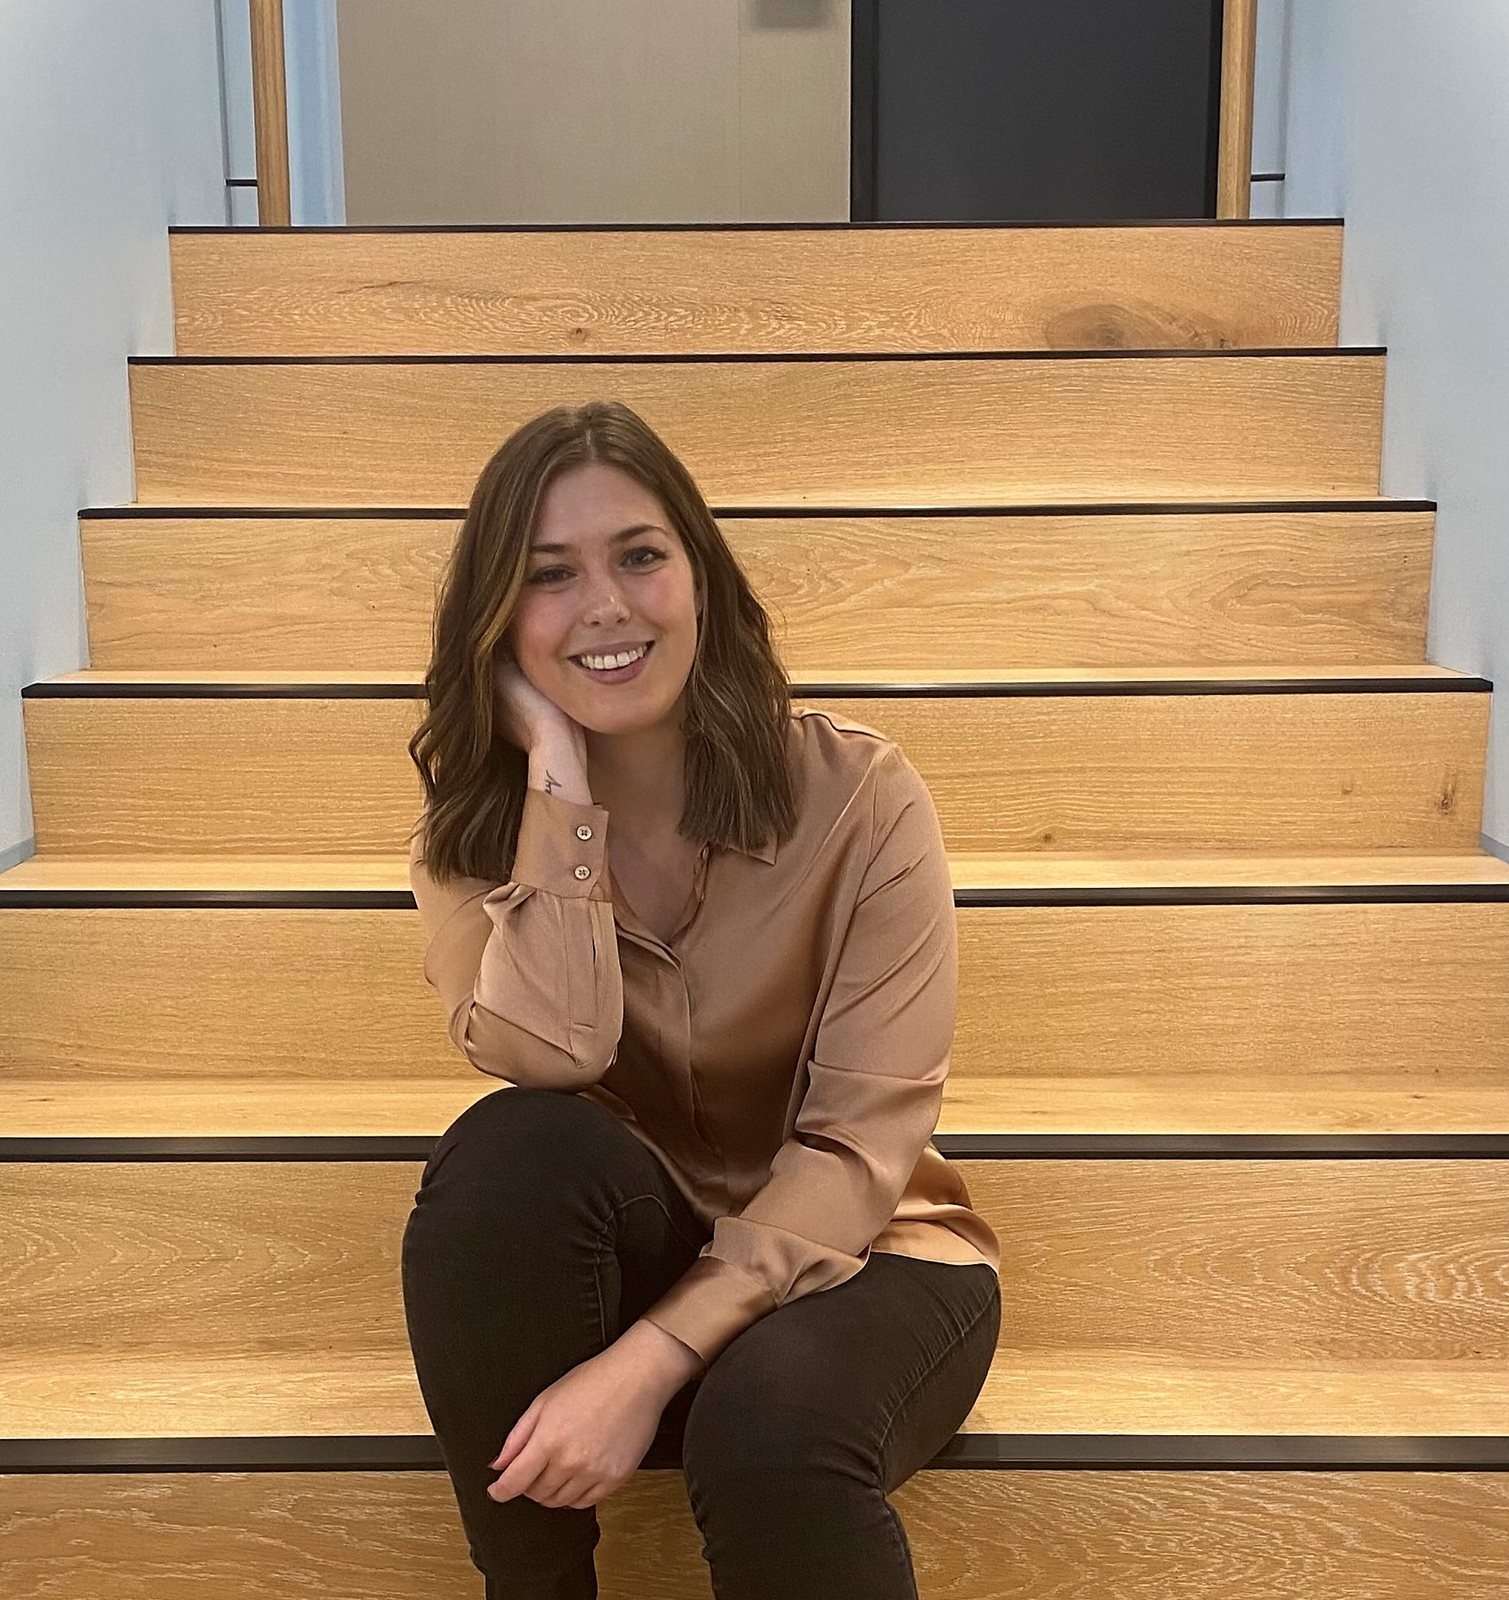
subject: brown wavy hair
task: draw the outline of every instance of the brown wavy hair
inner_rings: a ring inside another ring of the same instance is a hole
[[[658,497],[688,556],[703,600],[696,652],[688,678],[682,731],[686,746],[685,801],[678,831],[697,842],[755,848],[773,835],[783,843],[795,828],[796,802],[787,746],[791,709],[790,682],[770,640],[769,619],[687,468],[639,414],[616,400],[554,407],[519,427],[490,458],[478,479],[436,598],[431,659],[424,681],[425,715],[407,747],[425,785],[425,808],[417,826],[426,871],[439,882],[458,874],[501,882],[510,878],[528,779],[528,757],[500,727],[494,675],[526,579],[529,548],[544,490],[560,471],[586,462],[608,462],[626,471]]]

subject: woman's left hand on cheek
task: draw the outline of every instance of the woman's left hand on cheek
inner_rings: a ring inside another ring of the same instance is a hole
[[[579,1365],[542,1391],[518,1420],[491,1466],[502,1473],[486,1492],[500,1503],[521,1494],[544,1506],[581,1508],[597,1504],[623,1484],[638,1468],[653,1440],[668,1398],[657,1384],[634,1380],[633,1370],[614,1358],[611,1349]]]

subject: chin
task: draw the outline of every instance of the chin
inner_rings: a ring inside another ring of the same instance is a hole
[[[586,708],[579,714],[573,714],[582,727],[594,732],[606,735],[640,733],[658,726],[665,721],[672,708],[650,707],[624,708],[614,712],[611,708],[605,711],[602,707]]]

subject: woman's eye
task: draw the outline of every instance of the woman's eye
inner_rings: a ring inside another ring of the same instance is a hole
[[[663,559],[662,553],[652,547],[637,547],[626,557],[633,566],[646,567],[656,564]],[[568,570],[558,566],[537,571],[530,580],[533,584],[552,581],[555,576]],[[641,562],[634,559],[645,554],[652,559],[648,562]]]

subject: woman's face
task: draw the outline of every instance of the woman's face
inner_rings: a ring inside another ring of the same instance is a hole
[[[524,677],[584,728],[604,734],[639,732],[673,716],[679,727],[683,690],[695,656],[699,623],[694,573],[683,545],[658,497],[618,466],[594,461],[562,471],[549,483],[541,499],[522,591],[508,634]],[[647,642],[652,645],[636,676],[627,682],[605,681],[571,658],[583,653],[601,654]]]

